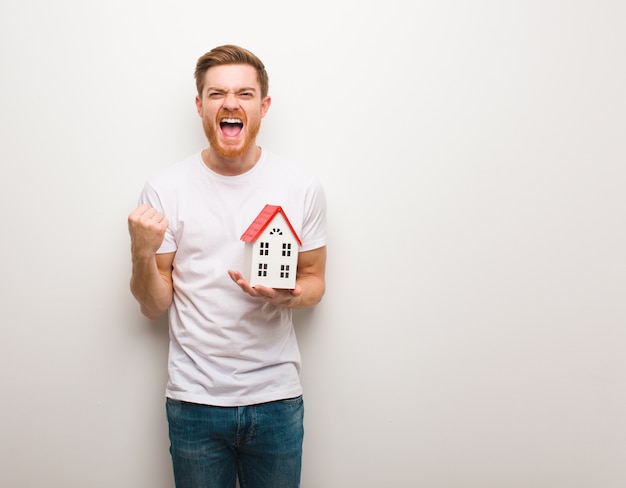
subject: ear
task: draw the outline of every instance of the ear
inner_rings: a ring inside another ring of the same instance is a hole
[[[195,101],[197,112],[200,117],[202,117],[202,102],[199,96],[197,95],[195,99]]]
[[[271,98],[270,96],[266,96],[262,101],[261,106],[261,119],[265,116],[269,109],[271,104]]]

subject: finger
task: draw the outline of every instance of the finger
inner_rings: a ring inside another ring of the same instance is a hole
[[[273,298],[276,294],[276,290],[273,289],[259,284],[260,285],[255,285],[255,290],[261,295],[267,298]]]
[[[302,288],[299,286],[301,285],[296,285],[294,289],[290,290],[290,294],[294,297],[297,297],[301,295],[302,293]]]
[[[287,299],[291,298],[290,293],[284,290],[279,290],[263,286],[263,287],[257,285],[255,288],[259,296],[273,303],[279,303],[283,302]]]
[[[232,270],[228,270],[228,273],[230,277],[234,282],[238,284],[238,281],[243,278],[240,273]]]
[[[160,229],[168,228],[169,222],[164,213],[154,208],[149,208],[141,217],[140,223],[145,226],[156,226]]]
[[[150,207],[148,207],[142,215],[143,220],[153,220],[156,215],[158,214],[158,210],[154,208]]]
[[[249,294],[254,296],[258,296],[254,287],[251,287],[240,272],[231,270],[228,270],[228,273],[232,280],[244,291]]]
[[[132,211],[128,218],[129,222],[139,223],[140,222],[144,222],[151,219],[156,215],[158,211],[146,204],[142,204]]]
[[[154,217],[160,213],[159,210],[146,204],[143,204],[143,205],[139,207],[140,215],[143,219],[153,219]]]
[[[130,221],[134,221],[139,220],[139,219],[146,211],[149,207],[147,205],[143,204],[134,209],[129,215],[128,220]]]

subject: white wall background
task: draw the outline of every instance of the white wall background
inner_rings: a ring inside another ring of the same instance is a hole
[[[626,484],[626,244],[625,209],[626,57],[625,4],[617,0],[423,1],[272,1],[2,0],[0,4],[0,186],[2,338],[0,344],[0,486],[7,487],[172,488],[163,400],[166,371],[166,323],[143,320],[128,290],[130,262],[126,220],[148,175],[204,146],[204,138],[194,107],[193,70],[197,57],[215,45],[233,42],[250,48],[266,62],[274,102],[262,128],[261,143],[315,171],[324,182],[329,202],[328,294],[316,310],[297,314],[307,406],[303,487],[556,488],[623,488]]]

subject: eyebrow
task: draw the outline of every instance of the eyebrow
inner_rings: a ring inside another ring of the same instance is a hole
[[[254,87],[243,87],[235,90],[233,91],[236,93],[240,93],[244,92],[249,91],[257,92],[258,90]],[[207,91],[227,92],[231,90],[229,90],[224,88],[208,86]]]

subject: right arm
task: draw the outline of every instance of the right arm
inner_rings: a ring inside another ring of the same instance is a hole
[[[132,272],[130,284],[131,292],[140,305],[141,311],[147,318],[154,320],[161,316],[169,307],[173,298],[172,268],[175,252],[160,254],[156,254],[163,240],[168,225],[168,221],[161,212],[144,204],[135,209],[128,217],[128,223],[131,240]]]

